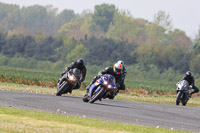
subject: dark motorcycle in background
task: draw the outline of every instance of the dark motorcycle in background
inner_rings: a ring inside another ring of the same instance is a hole
[[[81,71],[79,69],[75,68],[70,70],[67,73],[62,76],[62,78],[60,78],[57,84],[57,91],[56,96],[61,96],[61,95],[69,92],[70,94],[75,86],[76,86],[80,79],[81,75]]]
[[[179,105],[180,101],[181,102],[183,106],[187,106],[186,105],[190,97],[190,92],[188,91],[192,88],[191,87],[187,81],[186,80],[182,80],[180,81],[176,84],[177,86],[177,94],[176,105]]]
[[[108,95],[111,95],[112,92],[117,91],[116,84],[115,85],[116,80],[115,82],[115,77],[111,75],[107,74],[104,74],[106,75],[102,75],[99,79],[97,79],[95,83],[90,86],[88,95],[85,95],[83,99],[84,102],[94,103],[95,101],[100,100],[100,102],[102,98],[107,98]]]

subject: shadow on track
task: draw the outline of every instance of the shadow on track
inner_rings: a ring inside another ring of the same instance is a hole
[[[74,96],[70,96],[64,95],[66,96],[55,96],[57,97],[64,98],[68,98],[66,97],[71,98],[78,99],[82,99],[82,97]]]

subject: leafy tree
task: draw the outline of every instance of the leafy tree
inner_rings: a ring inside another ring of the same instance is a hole
[[[6,46],[5,44],[2,48],[2,53],[10,57],[12,57],[16,54],[19,53],[23,55],[25,50],[23,49],[25,49],[25,45],[26,45],[23,41],[24,37],[22,36],[17,36],[15,35],[11,37],[7,40],[6,41]]]
[[[86,48],[81,44],[79,45],[78,45],[71,51],[69,51],[71,52],[67,54],[66,59],[68,63],[72,63],[70,62],[77,60],[79,58],[85,58],[85,56],[86,56],[88,52]]]
[[[145,31],[145,27],[147,23],[147,21],[143,19],[133,19],[130,14],[131,13],[123,11],[121,12],[115,13],[115,14],[114,18],[113,23],[110,24],[108,32],[106,34],[107,37],[110,38],[114,39],[116,41],[120,41],[128,40],[128,42],[137,43],[139,46],[139,44],[143,44],[145,40],[146,36]]]
[[[35,58],[39,60],[46,60],[55,61],[54,56],[55,54],[56,56],[56,48],[60,47],[61,43],[53,38],[51,37],[49,37],[43,40],[38,44],[36,46],[36,51]]]
[[[154,23],[149,23],[145,28],[145,32],[147,35],[148,36],[144,39],[146,40],[145,42],[149,44],[164,44],[166,36],[165,31],[165,29],[161,26],[158,25]]]
[[[19,6],[10,4],[6,4],[0,3],[0,29],[2,29],[6,31],[10,30],[16,27],[20,22],[21,17],[20,12]]]
[[[196,37],[194,41],[194,44],[192,48],[190,60],[190,68],[193,72],[200,73],[199,69],[200,65],[200,28],[198,31],[198,35],[197,33]]]
[[[175,31],[170,31],[169,34],[168,34],[166,39],[168,44],[172,44],[181,48],[183,48],[187,50],[191,49],[192,45],[192,41],[191,40],[185,33],[185,32],[178,29],[173,30]]]
[[[113,49],[115,49],[116,48],[115,43],[112,39],[101,38],[99,39],[95,37],[91,37],[90,39],[86,40],[85,40],[82,42],[84,46],[88,49],[88,53],[86,57],[86,60],[88,64],[94,64],[98,65],[102,64],[106,61],[112,59],[110,58],[113,51]]]
[[[190,68],[192,72],[200,74],[200,68],[199,70],[200,66],[200,62],[199,64],[200,60],[200,54],[196,55],[198,56],[192,58],[190,62]]]
[[[135,64],[136,62],[136,58],[133,56],[131,56],[131,53],[134,49],[135,51],[136,45],[134,44],[130,44],[124,41],[121,41],[116,43],[116,47],[112,49],[114,50],[113,51],[109,60],[107,61],[116,62],[118,60],[122,60],[127,64]]]
[[[134,49],[134,45],[128,44],[125,43],[127,42],[116,42],[112,39],[101,38],[97,38],[93,36],[87,40],[82,40],[83,45],[88,49],[88,53],[86,57],[86,60],[88,64],[97,65],[101,65],[107,62],[115,63],[117,60],[123,60],[129,64],[133,63],[136,61],[131,57],[130,52]]]
[[[32,30],[28,27],[26,27],[22,24],[21,24],[17,26],[13,29],[8,31],[8,36],[12,35],[10,36],[15,35],[23,35],[27,36],[32,34],[31,31]]]
[[[34,57],[34,56],[36,52],[36,47],[37,45],[34,38],[30,36],[26,36],[24,39],[24,43],[26,44],[25,48],[24,57]]]
[[[107,32],[108,29],[111,22],[112,23],[113,21],[114,13],[117,11],[114,5],[110,4],[112,5],[104,4],[100,4],[102,5],[96,5],[95,8],[94,12],[93,19],[96,25],[100,26],[101,29],[105,32]]]
[[[80,15],[82,17],[91,17],[93,15],[93,11],[86,9],[85,11],[84,9]]]
[[[172,19],[171,19],[169,14],[165,14],[167,13],[163,11],[160,11],[154,15],[154,21],[153,19],[154,23],[155,23],[160,26],[165,27],[163,28],[167,31],[170,31],[172,28]]]
[[[67,9],[63,10],[59,15],[58,13],[57,20],[57,24],[59,29],[60,27],[61,26],[66,23],[70,22],[72,18],[75,18],[77,16],[74,12],[73,10],[68,10]]]
[[[60,33],[58,34],[64,37],[64,38],[68,37],[69,38],[74,38],[78,40],[80,40],[82,37],[83,39],[86,33],[86,31],[83,31],[80,29],[83,23],[85,22],[86,18],[78,17],[79,18],[75,18],[70,21],[70,22],[63,25],[58,32]]]
[[[58,58],[59,56],[61,60],[65,62],[66,62],[66,58],[67,54],[69,54],[72,50],[76,48],[76,46],[81,45],[80,41],[78,41],[73,38],[72,39],[70,38],[65,38],[65,40],[63,40],[63,44],[59,47],[58,47],[56,51],[57,51]]]
[[[6,38],[6,34],[4,32],[0,31],[0,53],[2,48],[6,43],[5,38]]]
[[[132,34],[130,34],[133,30],[133,18],[130,17],[132,16],[127,16],[126,12],[121,12],[123,13],[115,13],[113,23],[111,23],[111,24],[108,31],[106,35],[108,36],[106,37],[112,38],[117,41],[119,41],[123,39],[126,39],[130,41],[131,38],[132,40]]]
[[[194,46],[193,44],[192,50],[193,54],[199,54],[200,52],[200,30],[199,28],[198,35],[197,33],[196,37],[194,41]]]
[[[186,55],[184,49],[182,48],[180,48],[174,45],[166,45],[168,46],[163,46],[163,47],[160,51],[159,57],[161,57],[160,63],[161,61],[163,66],[160,66],[162,68],[167,69],[171,67],[175,70],[182,71],[184,71],[189,66],[185,65],[188,64],[186,59],[187,59],[187,57],[183,55]],[[182,66],[183,64],[184,62],[185,64],[184,66]],[[159,66],[159,65],[158,63],[157,66]],[[187,67],[183,67],[185,66]]]
[[[24,25],[28,27],[32,27],[31,28],[32,33],[40,32],[45,33],[46,29],[45,30],[46,25],[48,22],[48,14],[46,8],[38,5],[34,5],[34,6],[27,7],[23,7],[21,10],[21,13]]]
[[[137,58],[138,63],[145,65],[150,65],[152,64],[163,70],[166,69],[173,68],[174,70],[183,71],[187,69],[188,67],[188,62],[184,59],[188,59],[189,56],[186,56],[185,51],[182,49],[176,46],[172,45],[168,45],[152,44],[143,44],[137,48],[135,52],[136,52]],[[184,63],[184,66],[180,66],[183,65]]]

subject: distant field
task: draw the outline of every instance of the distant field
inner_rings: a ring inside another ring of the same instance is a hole
[[[0,81],[5,82],[11,82],[20,84],[35,85],[43,86],[56,87],[56,85],[57,81],[60,76],[60,73],[64,70],[56,71],[51,71],[33,70],[31,69],[17,68],[0,66]],[[140,93],[156,94],[158,94],[175,93],[176,91],[175,81],[165,81],[159,80],[161,81],[155,80],[140,80],[131,73],[128,73],[128,74],[125,80],[126,87],[132,90],[134,89],[139,90],[143,90],[145,91]],[[98,72],[101,69],[97,68],[98,69],[95,68],[89,67],[87,75],[82,87],[86,86],[93,78]]]

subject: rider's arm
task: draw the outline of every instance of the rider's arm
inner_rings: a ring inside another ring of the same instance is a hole
[[[68,72],[69,70],[74,68],[75,64],[75,62],[72,62],[70,65],[65,68],[65,72]]]
[[[126,76],[127,72],[125,66],[123,69],[123,73],[124,77]]]
[[[101,75],[108,74],[110,67],[108,67],[98,73],[98,75]]]
[[[186,80],[186,76],[185,75],[182,79],[182,80]]]

